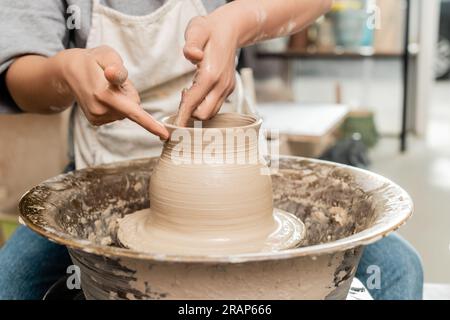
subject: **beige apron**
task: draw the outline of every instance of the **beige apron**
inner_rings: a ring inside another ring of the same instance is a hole
[[[103,45],[107,45],[113,48],[120,54],[129,73],[129,77],[140,94],[142,107],[157,119],[176,112],[178,108],[182,89],[190,86],[195,68],[191,63],[184,58],[183,51],[185,30],[189,22],[193,17],[207,14],[201,0],[169,0],[157,10],[145,16],[132,16],[124,14],[100,4],[98,0],[93,0],[92,22],[87,44],[87,49]],[[126,119],[97,127],[92,125],[88,122],[80,108],[76,109],[74,119],[74,148],[76,168],[80,168],[118,161],[160,155],[162,144],[158,138],[130,120]],[[239,112],[243,101],[241,90],[236,90],[232,109]]]

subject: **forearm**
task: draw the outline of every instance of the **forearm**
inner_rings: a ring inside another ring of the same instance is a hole
[[[35,55],[28,55],[18,58],[9,68],[6,75],[6,84],[11,95],[17,105],[23,110],[27,112],[38,113],[55,113],[60,112],[70,106],[74,100],[73,96],[64,83],[59,67],[57,56],[49,58]]]
[[[236,0],[212,12],[210,16],[214,19],[218,19],[223,23],[229,24],[236,36],[237,47],[243,47],[264,40],[293,34],[300,31],[330,9],[333,0],[284,0],[280,1],[272,0]]]

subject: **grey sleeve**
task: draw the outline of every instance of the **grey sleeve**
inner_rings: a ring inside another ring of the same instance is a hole
[[[7,113],[20,111],[10,97],[5,85],[4,77],[7,69],[16,57],[28,54],[36,54],[46,56],[51,56],[68,47],[69,39],[69,31],[66,27],[65,13],[66,7],[65,1],[61,0],[41,0],[37,1],[27,0],[0,0],[0,113]]]

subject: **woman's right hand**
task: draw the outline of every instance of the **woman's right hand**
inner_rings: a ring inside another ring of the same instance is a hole
[[[169,134],[163,125],[157,121],[140,106],[140,99],[136,89],[128,78],[128,73],[119,54],[112,48],[105,45],[91,49],[70,49],[60,52],[53,58],[58,67],[61,81],[56,87],[63,94],[69,91],[76,101],[90,123],[94,125],[100,125],[123,119],[128,118],[162,139],[167,139]]]

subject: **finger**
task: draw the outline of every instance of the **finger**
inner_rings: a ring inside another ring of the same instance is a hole
[[[211,118],[215,115],[215,110],[221,106],[219,104],[222,98],[226,95],[220,92],[216,87],[209,93],[201,103],[194,111],[192,114],[192,116],[200,120],[207,120]]]
[[[128,70],[124,67],[122,58],[120,56],[114,49],[108,46],[101,46],[94,49],[93,50],[94,55],[96,60],[99,65],[104,71],[105,78],[112,84],[117,85],[121,85],[127,80],[128,76]]]
[[[112,84],[117,85],[121,85],[127,80],[128,76],[128,72],[123,65],[117,65],[113,64],[108,66],[104,69],[104,74],[106,79]]]
[[[185,57],[193,63],[198,64],[203,58],[204,53],[204,48],[209,38],[209,30],[206,26],[206,21],[204,17],[194,17],[189,23],[185,33],[185,45],[183,51]]]
[[[188,89],[186,89],[186,88],[182,90],[181,95],[180,105],[175,119],[174,121],[174,125],[182,127],[186,125],[190,117],[192,112],[185,107],[184,108],[185,100],[185,96]]]
[[[234,74],[228,85],[227,85],[225,90],[223,90],[222,94],[219,99],[219,101],[214,109],[212,113],[212,117],[214,117],[220,110],[224,103],[228,98],[235,88],[235,81]]]
[[[110,90],[105,90],[100,93],[96,93],[95,96],[99,101],[106,104],[126,117],[135,122],[150,132],[156,135],[165,140],[169,138],[169,132],[162,124],[157,121],[149,114],[138,104],[127,97],[121,94],[117,94]]]
[[[128,108],[128,110],[124,110],[127,118],[133,121],[148,131],[158,136],[163,140],[167,140],[170,135],[168,131],[161,123],[156,120],[140,106],[131,104]]]
[[[217,81],[216,77],[211,71],[203,70],[201,68],[198,75],[194,81],[192,87],[185,91],[183,91],[179,109],[176,120],[175,121],[175,125],[180,126],[185,126],[193,112],[211,90]]]
[[[132,83],[128,78],[121,86],[117,86],[113,85],[108,88],[118,94],[123,94],[131,99],[138,104],[141,102],[140,97],[138,92]]]
[[[97,101],[88,108],[84,108],[83,104],[81,107],[85,112],[86,117],[92,125],[98,126],[101,125],[123,119],[125,117],[117,111],[112,109],[107,105],[99,101]]]
[[[220,110],[227,97],[227,96],[225,93],[219,100],[217,104],[212,113],[211,117],[214,117]]]

